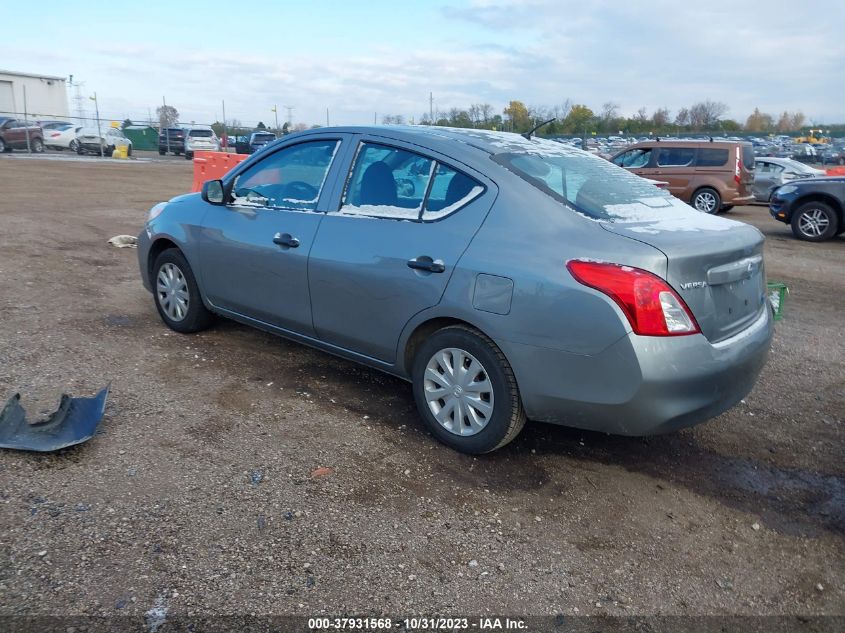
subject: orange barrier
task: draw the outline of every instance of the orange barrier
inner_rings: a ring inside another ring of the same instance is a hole
[[[835,167],[827,169],[826,172],[828,176],[845,176],[845,167]]]
[[[236,154],[223,152],[205,151],[198,151],[194,153],[193,163],[194,165],[194,176],[192,190],[194,193],[200,191],[204,182],[211,180],[219,179],[238,164],[250,156],[243,154]]]

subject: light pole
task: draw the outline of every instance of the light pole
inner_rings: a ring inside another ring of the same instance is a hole
[[[98,106],[98,101],[97,94],[98,93],[94,92],[94,96],[88,97],[95,102],[95,109],[97,125],[99,144],[100,142],[100,151],[101,157],[104,157],[104,153],[103,140],[101,132],[100,120]]]
[[[271,111],[274,113],[275,119],[276,134],[278,135],[279,133],[278,116],[277,111],[277,105],[274,105]]]

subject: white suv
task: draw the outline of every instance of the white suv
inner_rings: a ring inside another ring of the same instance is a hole
[[[211,127],[207,126],[195,126],[185,129],[185,158],[191,160],[195,151],[220,151],[220,141]]]

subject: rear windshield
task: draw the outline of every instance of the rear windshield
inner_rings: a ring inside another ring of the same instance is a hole
[[[742,162],[746,169],[751,170],[755,169],[755,158],[753,150],[753,145],[745,144],[740,147],[742,147]]]
[[[209,130],[191,130],[188,135],[191,137],[213,137],[213,131]]]
[[[268,141],[275,140],[275,136],[273,134],[265,133],[255,134],[253,138],[254,141]]]
[[[493,159],[551,197],[589,217],[601,220],[628,219],[629,211],[633,208],[639,209],[643,205],[650,207],[666,207],[674,204],[672,197],[667,191],[660,189],[648,181],[600,157],[555,142],[536,140],[523,144],[524,150],[494,154]]]

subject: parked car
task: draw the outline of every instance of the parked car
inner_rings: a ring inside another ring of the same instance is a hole
[[[138,239],[140,274],[165,325],[181,333],[208,328],[215,314],[246,323],[409,380],[421,418],[436,437],[457,450],[473,453],[489,452],[514,439],[527,418],[612,433],[638,435],[667,432],[702,422],[730,408],[750,391],[768,355],[773,317],[767,301],[761,233],[749,225],[700,213],[658,188],[600,158],[562,144],[513,134],[443,128],[375,127],[324,128],[285,136],[236,166],[223,179],[205,182],[201,193],[184,195],[154,206]],[[401,187],[396,175],[424,173],[425,181]]]
[[[30,150],[36,153],[41,153],[44,149],[43,133],[40,127],[36,125],[27,125],[22,121],[17,119],[6,117],[0,117],[0,152],[10,152],[14,149]]]
[[[770,213],[774,219],[791,225],[793,234],[799,239],[816,242],[830,239],[845,232],[845,177],[820,177],[794,181],[781,186],[773,192],[770,202]]]
[[[132,155],[132,144],[131,140],[127,138],[119,128],[102,126],[99,129],[95,128],[84,128],[77,134],[77,142],[78,144],[77,153],[81,155],[87,153],[98,154],[102,154],[107,157],[111,157],[117,146],[122,145],[128,146],[128,155]]]
[[[755,159],[752,145],[746,142],[724,141],[662,141],[658,139],[633,145],[611,157],[611,162],[646,178],[669,181],[668,190],[674,195],[699,210],[708,213],[715,213],[728,210],[734,206],[748,203],[754,200],[751,190],[754,179],[754,169]]]
[[[251,154],[260,150],[270,143],[276,140],[275,133],[264,131],[257,131],[252,133],[247,137],[238,137],[239,141],[236,145],[236,152],[240,154]]]
[[[160,155],[164,155],[169,152],[180,156],[185,150],[185,130],[180,127],[169,127],[161,130],[159,134],[158,147],[158,151]]]
[[[757,157],[755,163],[754,183],[752,191],[756,200],[762,202],[768,202],[773,191],[778,187],[790,181],[802,178],[815,177],[827,175],[825,171],[811,167],[800,162],[789,159],[770,157]]]
[[[67,149],[76,152],[79,146],[77,139],[78,134],[83,128],[82,126],[66,123],[61,126],[54,126],[44,130],[44,143],[46,147],[60,151]]]
[[[830,147],[818,152],[818,160],[824,165],[830,164],[839,165],[845,165],[845,151],[839,148],[834,147]]]
[[[210,126],[194,126],[185,130],[184,145],[186,159],[192,159],[195,151],[220,151],[220,141],[213,130]]]

